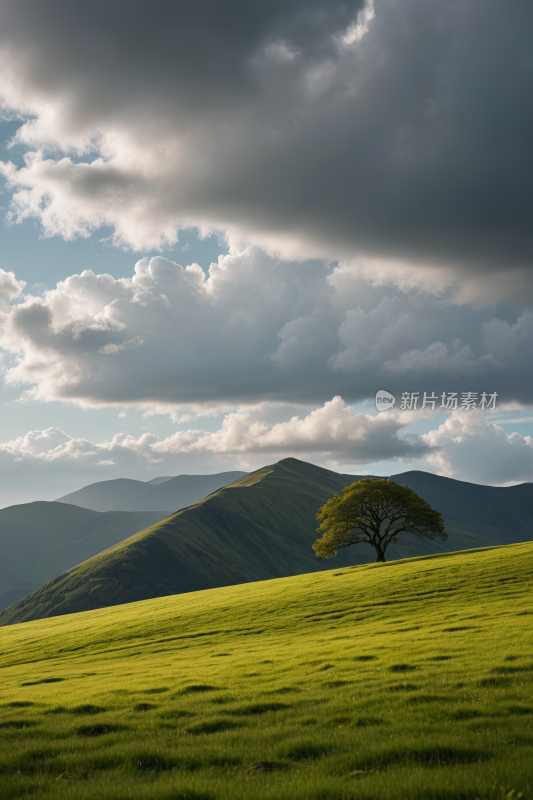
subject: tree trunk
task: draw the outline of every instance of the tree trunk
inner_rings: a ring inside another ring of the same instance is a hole
[[[374,545],[377,553],[376,562],[384,562],[386,561],[384,552],[380,546],[378,545]]]

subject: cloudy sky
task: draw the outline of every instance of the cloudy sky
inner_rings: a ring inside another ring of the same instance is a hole
[[[3,188],[0,233],[0,346],[2,374],[0,432],[0,505],[54,498],[96,480],[252,469],[290,455],[341,471],[386,475],[417,468],[473,482],[504,485],[533,480],[533,180],[533,7],[530,0],[274,0],[133,0],[85,4],[59,0],[4,0],[0,5],[0,173]],[[379,414],[373,400],[379,389],[395,395],[395,407]]]

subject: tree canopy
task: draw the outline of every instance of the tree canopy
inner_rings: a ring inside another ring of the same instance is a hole
[[[389,479],[365,478],[343,489],[343,496],[335,495],[316,513],[316,519],[323,521],[317,531],[324,533],[312,546],[319,558],[332,558],[340,548],[364,542],[371,544],[376,550],[376,562],[385,562],[385,550],[391,541],[396,542],[401,534],[409,534],[430,539],[438,537],[444,542],[447,537],[444,526],[444,517],[407,486],[402,486]]]

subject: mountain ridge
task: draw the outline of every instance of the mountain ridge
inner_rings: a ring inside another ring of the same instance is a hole
[[[134,511],[163,510],[171,513],[202,499],[207,495],[245,475],[243,471],[229,471],[227,472],[203,475],[183,475],[155,478],[147,482],[138,481],[131,479],[115,479],[91,484],[57,499],[57,501],[97,511]]]

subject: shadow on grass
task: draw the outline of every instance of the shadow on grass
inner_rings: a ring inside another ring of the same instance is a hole
[[[528,715],[533,714],[533,708],[517,705],[512,705],[507,707],[506,713],[510,715]]]
[[[76,729],[76,734],[82,736],[86,737],[101,736],[110,733],[128,730],[126,726],[107,723],[102,724],[84,725]]]
[[[504,687],[510,685],[511,681],[510,677],[497,676],[493,676],[482,679],[477,682],[479,686],[484,687]]]
[[[359,761],[357,768],[367,769],[372,768],[386,768],[391,766],[415,764],[427,767],[434,767],[451,766],[478,763],[492,757],[492,753],[484,750],[472,748],[455,748],[434,746],[423,748],[396,748],[387,750],[378,755],[368,757]]]
[[[217,733],[228,730],[238,728],[243,726],[243,722],[230,719],[218,719],[210,721],[200,722],[187,728],[187,732],[194,734],[200,734],[204,733],[206,734]]]
[[[384,724],[384,720],[377,718],[359,718],[354,722],[354,726],[359,728],[364,727],[378,726]]]
[[[406,703],[415,705],[418,704],[423,704],[433,702],[446,702],[454,699],[454,698],[442,695],[418,694],[407,698]]]
[[[405,691],[417,691],[419,688],[419,686],[413,684],[407,683],[402,683],[398,684],[393,684],[387,687],[386,686],[386,691],[390,692]]]
[[[160,800],[215,800],[215,796],[201,791],[181,789],[176,790],[172,789],[169,794],[159,795]]]
[[[480,712],[474,709],[466,708],[461,708],[454,711],[449,715],[451,720],[452,719],[457,721],[474,719],[483,716]]]
[[[342,680],[336,680],[338,681],[334,681],[326,682],[322,684],[325,688],[332,689],[342,687],[350,684],[354,682],[350,681]]]
[[[279,702],[277,703],[254,703],[239,707],[226,712],[231,715],[253,715],[266,713],[272,711],[286,710],[292,708],[292,706],[288,704]]]
[[[37,725],[38,723],[34,721],[22,720],[8,720],[10,721],[0,722],[0,729],[24,729],[33,726]]]
[[[179,719],[181,718],[195,716],[195,712],[184,710],[170,710],[159,713],[159,717],[162,719]]]
[[[501,675],[507,675],[525,673],[533,671],[533,665],[525,665],[521,666],[506,666],[493,668],[490,673]]]
[[[84,704],[71,709],[71,713],[79,715],[90,714],[95,714],[104,712],[106,710],[105,708],[90,704]]]
[[[389,671],[396,672],[400,672],[413,671],[417,669],[417,667],[413,665],[403,663],[401,664],[394,664],[389,667]]]
[[[283,762],[267,761],[261,761],[259,762],[254,762],[250,764],[245,768],[248,773],[271,772],[286,769],[290,767]]]
[[[458,632],[468,630],[479,630],[473,626],[457,626],[455,627],[451,627],[443,629],[442,628],[442,632]]]
[[[13,702],[6,703],[2,705],[2,707],[9,708],[23,708],[32,706],[36,705],[35,703],[28,701],[11,701]]]

